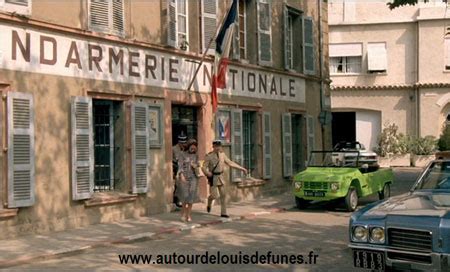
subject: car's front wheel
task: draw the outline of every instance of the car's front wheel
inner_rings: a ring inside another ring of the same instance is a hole
[[[386,183],[383,188],[382,192],[379,192],[379,199],[381,200],[389,198],[391,193],[390,192],[390,184],[388,183]]]
[[[345,208],[350,212],[355,211],[358,205],[358,196],[357,192],[355,188],[350,188],[345,198]]]
[[[295,197],[296,205],[297,208],[300,209],[305,209],[310,203],[310,201],[297,197]]]

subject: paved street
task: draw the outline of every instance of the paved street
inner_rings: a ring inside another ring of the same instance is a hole
[[[189,231],[161,235],[147,241],[96,248],[84,251],[80,254],[14,267],[14,270],[49,270],[111,270],[126,269],[149,270],[178,270],[191,271],[230,270],[253,271],[283,269],[291,271],[348,271],[352,270],[351,252],[347,249],[347,227],[350,213],[328,209],[323,205],[315,205],[304,211],[298,211],[292,207],[285,212],[269,214],[243,220],[209,226]],[[190,265],[158,265],[154,264],[124,265],[119,263],[118,254],[192,254],[202,254],[208,251],[210,254],[219,251],[223,254],[253,254],[257,251],[261,254],[266,254],[270,251],[274,254],[299,254],[308,255],[311,250],[318,255],[317,264],[287,265],[208,265],[204,264]],[[407,169],[396,170],[396,182],[393,187],[393,195],[402,193],[409,190],[418,172]],[[376,198],[363,199],[363,204],[376,199]]]

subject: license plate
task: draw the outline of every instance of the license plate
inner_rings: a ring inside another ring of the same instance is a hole
[[[385,266],[384,253],[382,252],[373,251],[357,250],[353,250],[354,266],[356,267],[373,270],[376,271],[383,271],[385,270]]]
[[[305,196],[321,197],[324,197],[325,196],[325,192],[319,192],[309,191],[305,191]]]

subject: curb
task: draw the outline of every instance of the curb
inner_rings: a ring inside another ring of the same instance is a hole
[[[285,212],[288,208],[274,208],[266,211],[255,212],[240,216],[227,218],[223,218],[191,224],[184,224],[179,227],[172,227],[164,228],[157,232],[148,232],[135,234],[111,240],[102,241],[83,246],[66,248],[52,251],[39,255],[22,257],[14,260],[0,261],[0,269],[2,269],[27,264],[34,262],[65,257],[80,254],[87,250],[111,246],[117,244],[122,244],[147,241],[155,238],[160,235],[179,233],[192,230],[220,224],[245,220],[253,219],[259,216]]]

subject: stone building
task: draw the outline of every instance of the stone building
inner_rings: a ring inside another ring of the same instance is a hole
[[[330,72],[332,81],[333,141],[346,140],[358,140],[371,149],[375,148],[378,135],[386,123],[394,123],[398,125],[400,132],[415,136],[439,136],[443,127],[450,119],[450,10],[445,1],[419,1],[418,5],[400,7],[390,11],[384,0],[364,1],[342,1],[334,0],[329,2],[330,52]]]
[[[331,130],[326,121],[330,110],[327,53],[327,5],[319,1],[303,1],[239,0],[239,13],[227,77],[227,88],[219,90],[219,106],[217,114],[212,113],[210,94],[211,66],[214,56],[214,42],[208,51],[190,90],[188,86],[231,1],[205,0],[165,0],[137,1],[131,0],[81,1],[1,0],[0,5],[0,90],[3,96],[0,113],[3,151],[0,156],[3,169],[0,173],[1,181],[0,238],[32,232],[53,231],[170,211],[173,191],[172,170],[172,147],[181,132],[199,141],[199,152],[201,160],[210,149],[213,138],[222,138],[227,155],[251,171],[252,179],[229,172],[228,192],[231,200],[247,199],[290,187],[290,177],[305,165],[308,150],[328,147],[331,143]],[[206,180],[201,180],[200,189],[201,197],[207,197]]]

